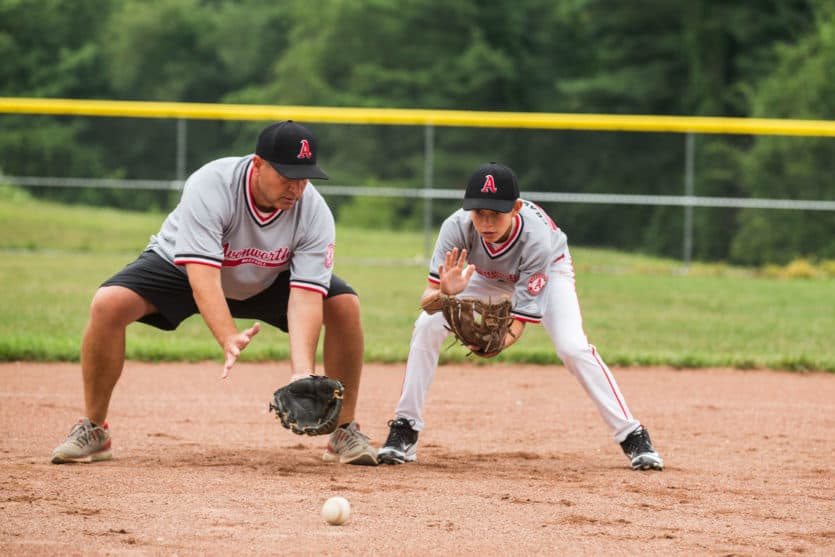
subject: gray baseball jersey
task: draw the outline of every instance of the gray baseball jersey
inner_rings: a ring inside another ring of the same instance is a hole
[[[439,267],[444,261],[446,252],[454,248],[468,250],[467,262],[476,268],[471,281],[485,281],[496,290],[503,291],[513,299],[513,316],[520,321],[535,323],[541,322],[543,315],[541,291],[547,286],[550,266],[564,258],[567,251],[567,238],[541,207],[523,199],[523,206],[514,219],[511,233],[508,239],[500,244],[492,244],[484,241],[474,227],[468,210],[460,209],[447,218],[441,227],[430,266],[428,281],[440,284]]]
[[[210,162],[193,173],[186,182],[180,202],[165,220],[158,234],[152,236],[148,247],[178,267],[189,263],[204,264],[221,269],[222,287],[226,297],[239,300],[252,297],[270,286],[281,272],[290,269],[290,287],[302,288],[327,294],[332,274],[335,240],[335,228],[332,213],[321,195],[308,183],[302,196],[290,210],[265,213],[257,208],[251,195],[252,155],[241,157],[227,157]]]

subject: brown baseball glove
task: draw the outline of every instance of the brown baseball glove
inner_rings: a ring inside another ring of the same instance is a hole
[[[511,315],[512,304],[510,300],[505,298],[496,303],[491,300],[487,302],[474,298],[462,298],[441,294],[440,299],[442,311],[447,323],[447,329],[453,333],[457,340],[470,349],[474,353],[481,356],[494,355],[504,349],[505,338],[513,319]]]

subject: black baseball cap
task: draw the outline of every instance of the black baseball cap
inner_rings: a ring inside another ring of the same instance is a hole
[[[512,210],[519,195],[519,190],[516,175],[510,168],[494,162],[490,162],[479,167],[471,176],[467,185],[463,203],[463,209],[468,210],[487,209],[503,213],[507,213]]]
[[[313,178],[328,179],[328,175],[316,164],[317,156],[317,146],[316,141],[311,131],[302,125],[290,120],[273,123],[263,129],[258,138],[256,150],[256,154],[270,163],[273,168],[286,178],[293,179]]]

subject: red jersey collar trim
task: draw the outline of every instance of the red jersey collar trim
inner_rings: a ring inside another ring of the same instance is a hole
[[[255,204],[251,189],[252,187],[252,179],[254,172],[254,164],[250,163],[250,166],[246,181],[246,201],[249,207],[251,215],[261,224],[267,223],[277,217],[280,212],[278,208],[269,213],[265,213],[258,208]]]

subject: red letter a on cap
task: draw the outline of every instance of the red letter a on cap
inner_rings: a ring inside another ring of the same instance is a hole
[[[303,139],[300,141],[301,145],[300,151],[297,156],[298,159],[312,159],[312,154],[309,145],[308,139]]]
[[[496,193],[497,191],[494,180],[493,176],[488,174],[486,177],[484,185],[480,191],[483,193]]]

